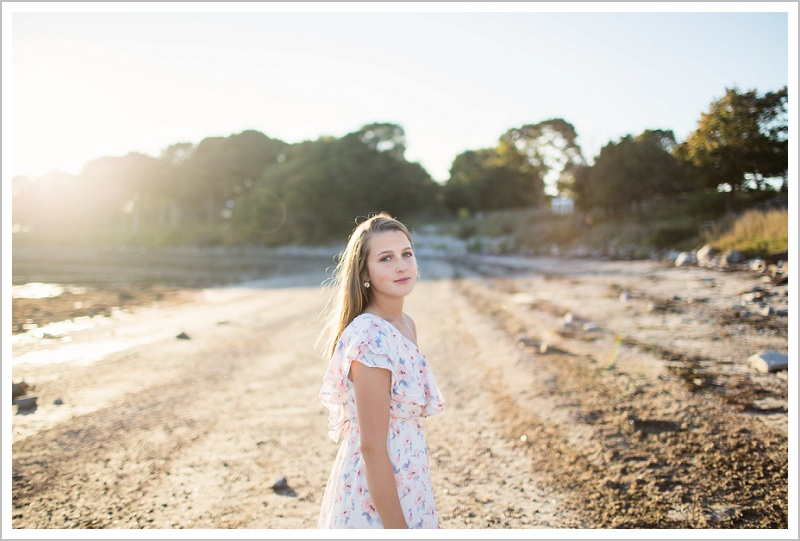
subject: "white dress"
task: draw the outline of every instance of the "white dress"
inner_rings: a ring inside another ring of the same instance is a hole
[[[421,419],[444,410],[444,401],[424,356],[416,346],[387,321],[375,315],[365,313],[356,317],[344,330],[329,364],[319,396],[322,402],[329,410],[329,435],[335,443],[343,438],[326,486],[317,528],[383,528],[367,487],[364,465],[361,455],[354,387],[348,377],[351,361],[357,361],[367,366],[388,369],[392,374],[390,418],[387,446],[394,469],[398,493],[407,524],[411,528],[439,528],[439,523],[431,482],[427,447]]]

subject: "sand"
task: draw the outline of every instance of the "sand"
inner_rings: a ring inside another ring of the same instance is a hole
[[[788,285],[772,283],[756,273],[675,267],[664,263],[475,257],[420,260],[424,277],[405,305],[417,324],[420,343],[447,401],[446,412],[425,420],[437,504],[443,529],[491,529],[511,536],[529,529],[576,530],[578,535],[614,528],[668,529],[789,528],[789,423],[796,410],[790,403],[788,372],[763,373],[749,367],[748,356],[765,349],[789,352],[788,321],[786,315],[761,316],[742,304],[742,296],[758,290],[776,311],[788,308]],[[338,447],[327,439],[327,416],[317,397],[325,365],[315,346],[327,293],[319,286],[325,277],[325,258],[312,259],[238,286],[126,285],[125,306],[112,305],[87,329],[25,341],[16,331],[11,378],[29,384],[39,406],[34,413],[19,414],[7,399],[12,467],[11,529],[203,529],[212,536],[224,530],[306,530],[303,537],[326,537],[314,529],[324,485]],[[35,311],[16,305],[13,320],[26,322]],[[93,302],[64,297],[58,302],[67,310]],[[271,486],[284,476],[288,487],[276,491]],[[120,283],[107,283],[119,300]]]

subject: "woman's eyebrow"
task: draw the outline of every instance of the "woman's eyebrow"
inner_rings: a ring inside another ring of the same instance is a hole
[[[394,251],[390,249],[387,249],[377,254],[377,257],[388,253],[392,253]],[[407,247],[402,249],[401,252],[404,251],[412,249],[411,246],[409,246]]]

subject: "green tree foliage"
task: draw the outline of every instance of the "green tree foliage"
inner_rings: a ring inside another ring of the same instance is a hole
[[[407,162],[404,157],[405,140],[402,128],[388,124],[370,124],[339,139],[327,137],[292,145],[287,151],[282,162],[265,170],[251,193],[238,198],[234,210],[233,222],[247,239],[272,244],[291,242],[302,243],[318,243],[337,238],[352,230],[354,218],[379,211],[386,211],[398,217],[407,216],[434,208],[437,203],[439,187],[419,164]]]
[[[450,176],[443,190],[443,196],[447,208],[453,212],[458,212],[463,209],[473,212],[477,211],[532,206],[543,201],[543,184],[540,177],[516,151],[503,153],[497,148],[464,152],[456,157],[451,167]]]
[[[372,123],[364,126],[354,134],[350,134],[351,137],[356,137],[369,148],[378,152],[385,153],[393,157],[398,160],[403,160],[406,148],[405,132],[401,126],[389,123]]]
[[[450,176],[444,188],[444,202],[453,213],[462,210],[475,211],[534,206],[545,202],[545,178],[552,173],[557,175],[584,162],[580,147],[576,143],[577,133],[571,124],[561,119],[551,119],[535,124],[529,124],[510,129],[499,138],[497,146],[493,148],[466,151],[455,158],[451,166]]]
[[[276,164],[289,145],[283,141],[272,139],[257,131],[249,130],[226,137],[210,137],[201,141],[194,150],[177,165],[174,180],[177,184],[177,192],[182,203],[192,212],[195,219],[204,221],[209,225],[214,225],[225,216],[225,210],[231,201],[241,196],[251,189],[266,167]]]
[[[672,153],[677,144],[674,134],[671,130],[646,130],[635,138],[635,150],[639,180],[644,196],[640,201],[663,198],[682,194],[690,191],[692,187],[688,178],[680,164],[675,158]]]
[[[446,206],[452,213],[463,209],[473,212],[481,207],[481,199],[478,194],[484,182],[483,178],[486,167],[482,164],[486,161],[485,155],[491,153],[493,149],[486,149],[475,151],[467,151],[458,155],[454,160],[451,166],[449,178],[443,188],[443,198]]]
[[[573,168],[571,182],[560,184],[561,189],[573,197],[578,208],[585,211],[600,209],[608,216],[623,216],[633,209],[641,215],[643,202],[684,193],[690,185],[680,165],[670,152],[675,145],[674,135],[671,131],[657,130],[648,130],[636,137],[628,135],[617,142],[610,142],[602,148],[593,166],[580,166]]]
[[[184,142],[171,145],[164,149],[159,158],[171,166],[177,166],[182,164],[189,160],[195,152],[196,147],[193,143]]]
[[[742,92],[735,88],[726,89],[725,95],[712,103],[708,113],[703,113],[695,131],[691,133],[685,142],[675,148],[675,156],[689,167],[700,180],[703,188],[714,190],[729,189],[728,210],[733,210],[735,193],[750,189],[765,189],[765,179],[779,177],[786,178],[788,167],[788,149],[787,86],[779,90],[760,95],[754,90]]]
[[[513,149],[522,157],[529,170],[534,171],[543,179],[550,177],[558,177],[563,173],[585,163],[581,148],[577,143],[577,132],[572,124],[560,118],[554,118],[534,124],[528,124],[518,128],[512,128],[500,137],[499,149],[501,153],[508,153]]]
[[[105,232],[109,241],[115,235],[162,234],[178,230],[186,241],[194,236],[197,242],[252,241],[273,244],[283,242],[315,243],[337,238],[352,230],[355,217],[383,210],[402,217],[437,209],[440,187],[419,164],[405,160],[406,141],[402,126],[375,122],[341,138],[326,137],[291,145],[251,130],[225,137],[208,137],[196,145],[181,142],[165,149],[159,158],[133,153],[123,157],[105,157],[89,162],[78,176],[54,174],[37,179],[14,178],[13,212],[17,230],[29,230],[40,237],[65,242],[70,235],[74,240],[93,231]]]
[[[128,240],[148,232],[179,232],[183,238],[169,237],[165,241],[189,241],[208,231],[207,242],[240,241],[264,243],[317,243],[335,239],[352,230],[354,218],[382,210],[403,218],[439,210],[442,203],[453,212],[503,209],[541,205],[546,201],[546,185],[559,176],[558,190],[573,197],[580,210],[602,209],[608,216],[643,210],[647,201],[706,190],[709,197],[726,184],[732,187],[731,194],[746,189],[766,189],[768,179],[783,176],[785,189],[788,154],[787,88],[761,95],[732,89],[714,103],[685,143],[677,144],[671,131],[653,130],[606,144],[591,167],[585,164],[573,125],[558,118],[507,130],[493,148],[463,151],[453,161],[448,182],[440,187],[419,164],[405,160],[406,136],[402,127],[391,123],[370,123],[340,138],[324,137],[291,145],[250,129],[227,137],[209,137],[197,144],[177,143],[166,148],[158,158],[137,153],[89,161],[77,177],[56,172],[37,178],[14,177],[12,210],[14,227],[59,242],[124,234]]]

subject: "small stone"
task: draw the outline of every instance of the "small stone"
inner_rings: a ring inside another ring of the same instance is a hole
[[[58,398],[54,400],[54,405],[63,405],[63,400],[60,398]]]
[[[31,413],[37,410],[37,396],[26,396],[24,397],[20,397],[16,399],[17,408],[17,413]]]
[[[25,381],[21,381],[19,384],[15,383],[12,383],[12,400],[25,395],[29,387]]]
[[[522,335],[518,339],[518,345],[520,348],[531,347],[535,347],[536,345],[536,341],[530,337]]]
[[[735,265],[743,262],[745,259],[742,253],[737,250],[728,250],[723,255],[723,259],[726,265]]]
[[[289,487],[288,482],[285,476],[283,476],[278,479],[272,484],[272,489],[277,491],[286,489]]]
[[[675,267],[679,267],[693,265],[696,261],[692,253],[688,252],[681,252],[676,258],[674,262]]]
[[[184,332],[182,332],[176,336],[176,338],[181,339],[189,340],[191,338]]]
[[[709,244],[707,244],[698,250],[696,257],[699,265],[704,266],[710,261],[713,256],[719,252],[717,248]]]
[[[772,307],[768,306],[760,306],[755,312],[762,316],[766,316],[773,315],[774,311]]]
[[[788,356],[775,350],[766,350],[753,355],[749,359],[750,366],[758,371],[766,373],[779,371],[788,369]]]
[[[747,265],[750,270],[757,272],[762,272],[766,269],[766,265],[763,259],[759,258],[755,258],[755,259],[748,261]]]

